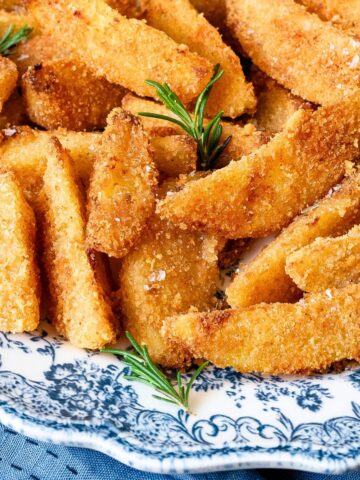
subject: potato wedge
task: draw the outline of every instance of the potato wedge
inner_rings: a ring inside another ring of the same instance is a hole
[[[17,69],[15,64],[10,60],[6,57],[0,56],[0,112],[2,109],[4,104],[14,90],[16,86],[18,75]]]
[[[286,259],[296,250],[312,242],[318,237],[334,236],[341,235],[360,220],[360,171],[342,182],[331,195],[324,198],[318,203],[300,215],[274,240],[257,255],[254,260],[242,267],[226,291],[228,302],[233,308],[241,308],[264,302],[268,303],[275,302],[292,302],[297,300],[302,294],[285,270]]]
[[[16,332],[33,331],[38,326],[40,315],[39,309],[40,295],[39,273],[35,258],[35,241],[36,231],[34,213],[24,198],[19,185],[13,174],[9,173],[0,173],[0,202],[3,207],[0,211],[0,266],[1,270],[0,285],[0,331]]]
[[[335,362],[346,359],[360,360],[360,286],[352,285],[341,289],[331,291],[331,296],[325,293],[308,295],[303,301],[295,304],[260,304],[246,309],[217,311],[208,313],[190,313],[186,315],[170,317],[164,321],[163,336],[169,336],[181,348],[188,348],[195,358],[206,358],[219,367],[231,367],[240,372],[258,372],[272,374],[288,374],[325,369]]]
[[[114,109],[108,119],[108,125],[98,145],[88,193],[88,219],[86,231],[87,245],[92,249],[106,253],[110,256],[120,258],[127,254],[129,250],[142,233],[147,221],[154,211],[155,205],[156,172],[148,150],[149,146],[148,139],[136,117],[119,109]]]
[[[125,93],[125,89],[117,85],[112,85],[104,79],[97,78],[89,74],[88,68],[80,64],[76,65],[70,60],[58,60],[50,63],[36,65],[29,68],[22,78],[21,84],[28,115],[31,121],[47,129],[55,129],[61,127],[73,130],[90,130],[103,128],[106,123],[106,118],[112,109],[121,104],[121,100]]]
[[[294,95],[288,90],[269,77],[257,68],[253,67],[250,75],[250,79],[254,86],[256,95],[258,100],[256,112],[252,119],[257,129],[261,130],[273,135],[282,131],[290,117],[301,108],[310,108],[310,105],[306,103],[303,99]]]
[[[153,137],[150,142],[154,155],[154,162],[160,172],[171,177],[176,177],[182,174],[187,174],[196,170],[197,164],[197,146],[195,141],[187,135],[171,135],[164,137]]]
[[[307,12],[305,8],[291,0],[227,0],[228,15],[227,22],[233,34],[239,41],[247,54],[259,68],[297,95],[316,104],[328,105],[340,100],[359,89],[360,62],[358,65],[354,60],[359,57],[359,42],[330,24]]]
[[[40,215],[42,227],[41,231],[43,247],[43,262],[49,287],[51,317],[54,324],[59,333],[70,340],[73,345],[83,348],[98,349],[115,340],[116,328],[116,322],[102,286],[96,273],[96,262],[101,260],[86,248],[85,233],[84,208],[74,178],[71,159],[57,139],[51,138],[45,145],[44,155],[47,161],[43,184],[44,201]]]
[[[206,310],[215,305],[215,295],[218,278],[217,255],[218,241],[211,237],[204,237],[198,233],[184,232],[154,215],[149,223],[149,227],[131,251],[124,259],[121,267],[119,284],[120,288],[117,294],[124,317],[124,328],[130,331],[138,342],[147,345],[151,358],[165,367],[180,367],[188,365],[191,359],[186,349],[176,347],[167,337],[163,338],[160,334],[163,319],[167,316],[185,312],[192,308]],[[170,183],[166,183],[163,189],[169,188]]]
[[[212,64],[198,55],[189,51],[188,47],[177,44],[164,33],[157,30],[136,19],[127,19],[110,7],[102,0],[75,0],[70,3],[65,0],[30,0],[29,9],[41,26],[44,33],[51,35],[65,46],[100,76],[105,76],[109,82],[121,85],[134,91],[139,95],[155,96],[155,89],[144,82],[149,79],[161,82],[166,81],[186,104],[196,98],[210,79],[212,74]]]
[[[346,234],[340,237],[334,238],[319,238],[310,244],[292,253],[286,260],[286,272],[291,277],[298,287],[307,292],[319,292],[331,288],[336,288],[345,286],[350,283],[358,283],[360,278],[360,226],[356,225]]]
[[[224,71],[223,77],[215,84],[213,90],[206,107],[206,113],[211,116],[216,115],[221,109],[226,117],[236,118],[245,112],[254,112],[256,101],[252,85],[246,82],[239,57],[224,43],[218,30],[209,23],[203,15],[198,13],[188,0],[145,0],[146,9],[145,16],[149,25],[165,32],[178,43],[185,44],[193,51],[206,58],[213,64],[219,64]]]
[[[162,217],[185,227],[198,228],[206,232],[231,238],[264,237],[277,231],[289,223],[291,219],[305,207],[325,195],[331,187],[341,179],[345,171],[345,161],[350,161],[358,155],[359,149],[358,139],[360,130],[360,95],[356,94],[342,102],[332,106],[319,108],[316,112],[300,110],[291,117],[283,131],[275,136],[271,141],[240,161],[234,162],[204,178],[186,185],[184,189],[169,196],[158,205],[158,211]]]

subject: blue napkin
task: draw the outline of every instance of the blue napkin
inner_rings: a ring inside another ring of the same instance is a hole
[[[105,455],[88,449],[70,448],[39,442],[18,434],[12,430],[0,425],[0,480],[332,480],[360,480],[360,472],[353,472],[339,476],[329,476],[284,470],[250,470],[209,474],[189,475],[160,475],[147,473],[130,468]]]

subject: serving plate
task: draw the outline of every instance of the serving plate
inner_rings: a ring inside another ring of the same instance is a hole
[[[291,468],[324,473],[340,473],[360,466],[360,369],[356,368],[342,372],[304,377],[289,377],[250,375],[240,375],[229,369],[223,370],[210,367],[200,376],[191,393],[191,413],[154,399],[150,387],[123,379],[128,368],[115,356],[76,349],[53,333],[52,326],[45,322],[36,333],[18,335],[0,333],[0,421],[19,432],[39,440],[61,444],[96,449],[138,469],[162,473],[202,472],[248,468]]]

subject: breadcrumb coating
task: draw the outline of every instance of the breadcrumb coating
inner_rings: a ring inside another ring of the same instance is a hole
[[[143,96],[154,96],[154,88],[146,84],[145,80],[150,79],[161,83],[165,81],[186,104],[196,98],[211,78],[212,66],[207,60],[192,52],[186,46],[177,44],[164,33],[157,30],[136,19],[128,19],[107,5],[104,0],[74,0],[70,2],[66,0],[30,0],[29,9],[41,26],[42,31],[65,45],[76,56],[100,76],[105,76],[109,82],[121,85]]]
[[[329,288],[342,287],[350,283],[358,283],[360,278],[360,226],[356,225],[346,234],[340,237],[334,238],[319,238],[310,244],[294,252],[287,258],[286,265],[286,272],[303,291],[310,292],[319,292]]]
[[[329,105],[344,98],[359,89],[360,64],[355,61],[359,54],[360,43],[352,36],[323,21],[317,16],[306,11],[304,7],[291,0],[227,0],[228,15],[227,20],[228,25],[233,34],[238,40],[246,53],[259,68],[297,95],[316,104]]]
[[[269,303],[274,302],[294,302],[301,296],[301,292],[297,287],[285,270],[286,259],[296,250],[312,242],[318,237],[335,236],[343,234],[352,226],[360,220],[360,171],[346,179],[339,185],[333,188],[327,196],[300,215],[286,228],[248,264],[241,267],[239,272],[226,290],[228,303],[234,308],[241,308],[263,302]]]
[[[184,228],[193,228],[230,238],[264,237],[277,231],[287,225],[301,210],[326,194],[345,174],[345,161],[351,161],[358,155],[359,149],[358,139],[360,132],[360,95],[356,94],[335,105],[320,108],[315,112],[300,110],[293,115],[282,132],[276,135],[271,141],[240,161],[234,162],[204,178],[188,184],[180,191],[168,196],[158,204],[158,211],[161,216]]]
[[[3,207],[0,211],[0,267],[1,271],[0,282],[0,330],[14,333],[35,330],[38,325],[40,315],[39,311],[40,295],[39,272],[36,263],[36,230],[34,214],[24,197],[19,184],[12,173],[0,173],[0,202]]]
[[[360,322],[360,285],[352,285],[345,288],[317,294],[310,294],[303,300],[295,304],[261,304],[243,309],[216,311],[208,313],[195,313],[167,318],[162,331],[163,335],[172,338],[180,348],[188,348],[194,357],[207,359],[220,368],[231,367],[240,372],[258,372],[270,374],[288,374],[325,369],[335,362],[346,359],[360,360],[360,344],[359,340]]]
[[[152,137],[150,143],[153,150],[154,163],[160,172],[172,177],[176,177],[182,174],[186,174],[195,171],[197,166],[197,146],[195,141],[188,135],[170,135],[163,137]]]
[[[17,82],[18,74],[16,65],[9,59],[0,55],[0,112],[2,109],[4,104],[14,90],[16,86]]]
[[[153,213],[155,208],[155,191],[157,183],[155,167],[148,150],[149,146],[147,136],[143,130],[139,120],[134,116],[119,109],[114,109],[108,119],[108,125],[98,144],[88,194],[88,219],[86,231],[87,245],[91,248],[106,253],[110,256],[120,258],[127,254],[129,250],[142,233],[149,218]]]
[[[82,348],[99,349],[115,340],[116,332],[116,321],[104,290],[105,286],[100,283],[103,271],[102,266],[96,265],[102,260],[86,247],[85,237],[84,206],[74,178],[71,159],[56,138],[52,138],[45,144],[44,155],[47,161],[43,186],[44,200],[41,206],[41,229],[43,256],[43,263],[49,290],[51,319],[59,333],[69,339],[72,344]]]

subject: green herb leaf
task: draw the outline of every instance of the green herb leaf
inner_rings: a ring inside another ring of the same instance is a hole
[[[151,359],[148,353],[146,346],[140,346],[128,331],[126,335],[132,346],[133,352],[125,350],[113,349],[105,349],[101,352],[110,353],[123,357],[123,361],[131,370],[131,374],[124,377],[127,380],[140,382],[152,387],[162,395],[153,395],[154,398],[174,404],[179,405],[188,411],[189,405],[189,398],[191,387],[197,378],[209,362],[205,362],[199,366],[190,379],[186,387],[183,385],[181,371],[177,371],[176,378],[176,388],[171,381],[164,373]]]
[[[14,32],[14,26],[10,25],[3,36],[0,40],[0,54],[4,56],[11,54],[11,50],[17,45],[28,37],[33,30],[33,29],[25,25],[16,32]]]
[[[222,131],[220,123],[223,112],[219,112],[208,124],[205,129],[204,122],[205,108],[212,89],[214,84],[222,77],[224,70],[220,70],[220,65],[216,64],[212,78],[200,94],[196,102],[193,115],[192,117],[176,94],[172,91],[167,83],[162,84],[147,79],[146,83],[154,87],[159,98],[163,103],[177,118],[173,118],[168,116],[149,112],[139,112],[138,115],[146,117],[150,117],[165,120],[177,124],[181,128],[196,141],[199,160],[200,168],[204,170],[215,168],[218,159],[225,149],[231,140],[231,136],[227,137],[223,143],[219,144]]]

